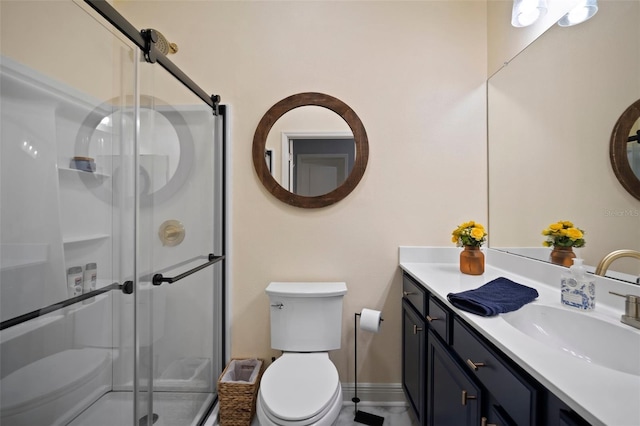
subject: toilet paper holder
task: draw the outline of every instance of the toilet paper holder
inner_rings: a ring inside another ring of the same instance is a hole
[[[358,330],[357,318],[363,314],[360,313],[355,313],[354,318],[354,392],[354,396],[351,401],[354,402],[356,414],[353,421],[371,426],[382,426],[384,422],[384,418],[376,415],[358,410],[357,405],[360,401],[357,395],[357,328]],[[380,323],[385,320],[379,315],[379,321]],[[370,330],[375,333],[376,331]],[[375,313],[379,314],[381,313],[377,312]]]

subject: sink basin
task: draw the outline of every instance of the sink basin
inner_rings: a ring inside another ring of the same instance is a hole
[[[623,324],[613,323],[595,316],[591,313],[574,310],[567,308],[544,305],[529,304],[516,311],[510,312],[501,316],[510,325],[548,347],[553,347],[584,361],[627,373],[640,376],[640,332]]]

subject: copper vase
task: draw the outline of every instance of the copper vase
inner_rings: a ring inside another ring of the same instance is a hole
[[[474,246],[464,246],[463,250],[460,254],[460,272],[470,275],[480,275],[484,273],[484,267],[485,263],[484,254],[480,249],[480,247]]]
[[[567,247],[555,246],[551,252],[550,256],[550,260],[552,263],[567,267],[573,266],[573,259],[576,258],[576,254],[574,252],[572,247]]]

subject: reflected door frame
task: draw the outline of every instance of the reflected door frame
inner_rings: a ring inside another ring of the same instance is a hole
[[[354,137],[352,133],[348,131],[342,132],[312,131],[297,132],[293,131],[281,132],[281,182],[283,187],[292,193],[293,179],[293,160],[291,157],[291,141],[298,139],[353,139]]]

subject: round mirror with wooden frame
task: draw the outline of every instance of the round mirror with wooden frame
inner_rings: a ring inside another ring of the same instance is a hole
[[[256,129],[253,140],[252,153],[254,167],[259,178],[266,189],[278,199],[290,205],[303,208],[318,208],[328,206],[341,200],[351,193],[363,177],[368,160],[369,151],[367,134],[361,121],[355,112],[347,105],[339,99],[325,94],[313,92],[306,92],[292,95],[278,102],[267,111],[260,121]],[[350,173],[341,185],[327,193],[315,196],[304,196],[291,192],[280,185],[272,175],[265,159],[265,152],[268,134],[276,121],[286,113],[301,106],[317,106],[326,108],[334,112],[344,120],[351,130],[355,143],[356,154],[354,163]]]
[[[633,170],[629,161],[628,153],[627,149],[629,141],[633,138],[632,131],[640,118],[640,99],[631,105],[625,110],[616,123],[612,132],[610,143],[610,159],[615,175],[625,189],[636,198],[640,201],[640,178],[637,173]]]

